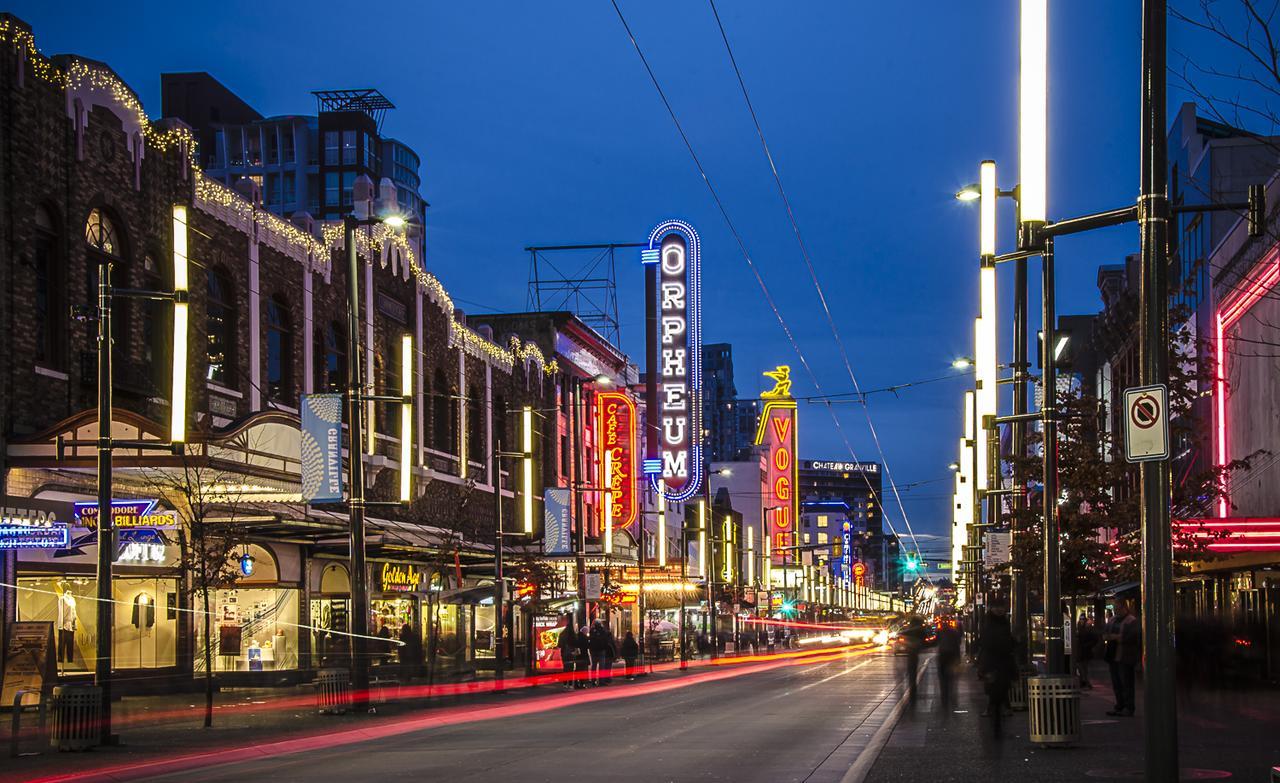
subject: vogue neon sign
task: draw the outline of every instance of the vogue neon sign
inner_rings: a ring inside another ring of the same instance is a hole
[[[633,523],[638,514],[638,499],[636,487],[637,461],[637,419],[635,403],[625,393],[613,391],[597,393],[598,429],[602,454],[608,452],[609,458],[600,460],[600,485],[609,489],[613,523],[616,527],[625,528]]]
[[[775,388],[760,395],[765,401],[755,437],[755,445],[765,447],[764,451],[767,461],[763,491],[766,502],[773,563],[785,562],[788,549],[794,545],[796,520],[798,516],[798,503],[795,491],[798,483],[798,475],[796,421],[797,405],[790,393],[789,366],[779,366],[775,371],[763,373],[775,381]]]
[[[648,395],[650,421],[657,425],[647,436],[658,441],[649,453],[657,462],[645,464],[655,470],[650,476],[652,486],[673,501],[684,501],[699,491],[703,477],[701,434],[702,426],[700,239],[692,227],[683,221],[671,220],[658,225],[651,233],[647,249],[642,252],[642,262],[657,269],[656,298],[657,319],[652,319],[648,339],[650,364],[650,377],[659,379]]]

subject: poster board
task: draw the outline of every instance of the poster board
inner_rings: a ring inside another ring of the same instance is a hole
[[[23,689],[40,690],[47,695],[56,680],[56,669],[53,627],[53,622],[10,622],[7,627],[4,661],[3,685],[0,689],[0,707],[11,709],[17,691]]]

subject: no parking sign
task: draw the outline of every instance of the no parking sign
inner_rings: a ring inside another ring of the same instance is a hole
[[[1162,384],[1125,389],[1124,395],[1126,459],[1130,462],[1159,461],[1167,459],[1169,455],[1167,387]]]

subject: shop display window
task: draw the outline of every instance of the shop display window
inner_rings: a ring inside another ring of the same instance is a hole
[[[116,576],[113,582],[115,605],[113,632],[113,662],[118,669],[158,668],[176,665],[177,603],[176,581],[167,579]],[[55,648],[59,674],[92,671],[97,652],[97,583],[95,577],[70,575],[20,577],[17,601],[19,620],[52,622],[54,626]]]
[[[310,607],[313,667],[318,668],[347,666],[350,652],[349,630],[350,600],[345,598],[321,598],[311,600]]]
[[[213,605],[209,608],[213,639],[213,671],[265,671],[298,669],[298,627],[299,591],[295,589],[271,588],[245,588],[213,591]],[[204,622],[199,620],[196,625],[195,671],[204,672]]]

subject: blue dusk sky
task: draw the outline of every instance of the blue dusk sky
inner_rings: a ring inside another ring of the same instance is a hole
[[[427,264],[468,312],[524,310],[531,245],[643,241],[654,224],[670,216],[692,221],[704,239],[705,341],[733,343],[738,392],[749,397],[767,385],[759,372],[790,362],[797,396],[816,394],[684,147],[609,1],[348,3],[22,1],[11,10],[33,25],[42,52],[73,52],[109,63],[138,93],[154,118],[160,113],[159,74],[165,71],[208,71],[265,115],[315,112],[311,90],[375,86],[396,104],[383,129],[420,152],[427,201]],[[976,180],[981,159],[997,159],[1003,188],[1017,182],[1017,0],[891,2],[720,0],[720,12],[859,383],[865,390],[947,375],[952,357],[970,353],[976,302],[976,209],[952,198],[958,187]],[[709,4],[695,0],[618,0],[786,321],[826,394],[852,389],[750,120]],[[1050,216],[1063,217],[1133,203],[1138,186],[1139,3],[1110,0],[1051,2]],[[955,457],[965,376],[869,398],[869,408],[893,479],[910,487],[901,498],[916,533],[949,535],[949,463]],[[1137,249],[1137,228],[1123,227],[1059,243],[1059,313],[1096,312],[1095,270]],[[617,275],[623,347],[638,360],[644,354],[640,259],[621,255]],[[801,457],[848,460],[851,454],[825,405],[801,405]],[[832,406],[857,459],[881,461],[860,405]],[[905,528],[896,500],[885,497],[888,523]],[[1187,43],[1175,24],[1169,48]],[[1001,229],[1012,223],[1011,207],[1002,205]],[[1171,110],[1186,96],[1171,91]]]

